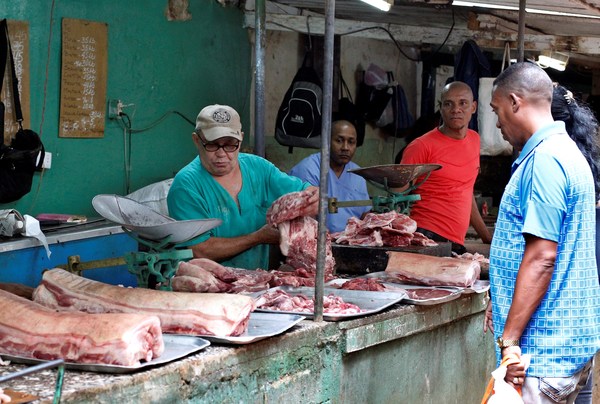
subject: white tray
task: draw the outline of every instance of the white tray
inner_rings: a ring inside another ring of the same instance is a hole
[[[418,289],[435,290],[442,290],[451,292],[445,296],[439,297],[433,297],[425,299],[414,299],[407,295],[401,302],[416,305],[431,305],[443,303],[456,299],[462,294],[462,288],[450,287],[425,286],[402,284],[390,282],[382,282],[382,285],[389,290],[383,291],[375,291],[371,293],[400,293],[404,290]],[[338,287],[352,279],[335,279],[327,283],[328,286]],[[357,278],[364,278],[375,277],[365,275]]]
[[[247,330],[239,336],[227,336],[223,337],[206,335],[201,337],[215,343],[232,344],[248,344],[273,336],[283,333],[291,328],[301,321],[306,317],[295,314],[286,314],[282,312],[275,312],[271,313],[261,312],[253,312],[250,316]]]
[[[134,372],[180,359],[186,356],[199,351],[210,345],[209,341],[195,336],[163,334],[165,349],[161,356],[148,362],[143,362],[137,366],[126,366],[107,364],[69,363],[65,362],[65,368],[71,370],[86,371],[102,373],[113,373],[118,374]],[[0,353],[3,360],[9,360],[15,363],[32,364],[36,364],[48,362],[44,360],[9,355]]]
[[[333,314],[323,313],[323,319],[327,321],[337,321],[370,315],[381,311],[391,306],[400,302],[407,297],[405,292],[391,292],[385,293],[366,291],[344,290],[324,287],[324,297],[332,293],[342,298],[345,302],[355,304],[364,311],[360,313],[348,314]],[[311,299],[314,295],[314,288],[310,287],[297,287],[282,286],[273,288],[263,292],[259,292],[253,295],[256,298],[269,291],[281,290],[292,296],[302,294]],[[314,313],[310,313],[287,311],[281,311],[257,308],[256,311],[271,313],[280,313],[295,314],[310,318],[314,318]]]

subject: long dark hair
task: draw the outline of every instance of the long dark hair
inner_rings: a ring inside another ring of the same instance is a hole
[[[555,85],[553,92],[553,97],[551,107],[551,113],[555,120],[559,120],[565,122],[567,132],[577,145],[588,162],[590,166],[594,179],[596,197],[596,201],[600,200],[600,160],[599,125],[594,114],[590,108],[582,102],[579,102],[574,98],[572,93],[563,86]]]

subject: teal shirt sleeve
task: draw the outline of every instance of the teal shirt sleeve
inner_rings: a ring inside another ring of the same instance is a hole
[[[536,151],[528,160],[524,170],[520,185],[522,191],[521,208],[524,218],[522,232],[548,240],[558,242],[564,217],[567,211],[565,190],[568,189],[565,173],[559,161],[555,158],[545,153]]]

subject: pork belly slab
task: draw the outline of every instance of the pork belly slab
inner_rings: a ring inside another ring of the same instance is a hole
[[[387,254],[389,258],[385,272],[406,283],[433,286],[447,286],[470,287],[480,276],[480,266],[478,262],[467,260],[445,257],[438,257],[419,254],[392,251],[388,251]]]
[[[41,283],[34,292],[34,300],[47,307],[63,311],[80,311],[92,313],[106,313],[113,312],[150,314],[159,317],[163,333],[197,335],[238,336],[247,329],[250,314],[254,309],[254,299],[243,295],[175,292],[137,288],[125,288],[102,283],[75,275],[61,269],[56,268],[45,272]]]
[[[161,355],[164,350],[164,345],[159,318],[151,315],[114,313],[108,314],[91,314],[79,312],[57,312],[32,301],[2,290],[0,291],[0,354],[10,355],[43,360],[63,359],[67,362],[135,366],[140,365],[141,361],[149,361]]]

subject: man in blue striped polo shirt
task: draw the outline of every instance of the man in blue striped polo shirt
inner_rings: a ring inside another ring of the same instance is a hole
[[[498,359],[510,354],[531,354],[531,362],[526,372],[524,362],[509,367],[505,381],[522,388],[524,403],[572,403],[585,383],[592,366],[593,356],[600,347],[600,297],[595,258],[595,218],[594,183],[589,165],[567,133],[563,122],[553,120],[550,110],[553,86],[547,74],[535,64],[526,62],[514,64],[502,72],[494,82],[491,105],[498,118],[497,124],[503,136],[520,154],[512,166],[512,174],[501,201],[490,253],[491,304],[486,315],[486,326],[492,328],[498,344]]]

